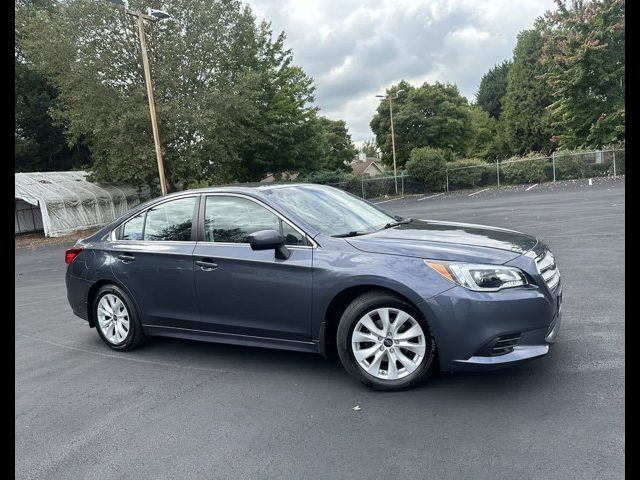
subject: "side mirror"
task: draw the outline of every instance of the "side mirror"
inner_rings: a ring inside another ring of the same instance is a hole
[[[275,258],[283,260],[289,258],[291,253],[284,245],[284,240],[281,234],[275,230],[269,229],[271,230],[263,230],[252,233],[247,237],[252,250],[268,250],[275,249]]]

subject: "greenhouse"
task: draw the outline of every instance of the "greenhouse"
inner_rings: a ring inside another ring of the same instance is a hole
[[[67,172],[36,172],[15,174],[15,233],[43,231],[46,237],[60,236],[76,231],[102,226],[117,218],[148,197],[148,190],[141,190],[130,186],[97,184],[88,181],[86,171],[69,171]]]

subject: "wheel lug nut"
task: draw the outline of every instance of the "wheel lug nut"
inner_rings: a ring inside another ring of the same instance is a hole
[[[399,344],[399,340],[395,340],[395,344],[398,345]]]
[[[384,346],[380,346],[379,350],[382,351],[386,348]]]
[[[394,348],[390,348],[390,352],[393,353],[395,352]]]
[[[381,341],[382,339],[383,338],[379,336],[377,337],[378,341]]]

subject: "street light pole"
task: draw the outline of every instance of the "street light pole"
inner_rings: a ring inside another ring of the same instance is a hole
[[[393,167],[395,186],[395,190],[396,196],[398,193],[397,170],[396,158],[395,145],[395,140],[394,125],[393,116],[392,99],[391,95],[388,95],[389,102],[391,131],[392,149]],[[405,92],[402,89],[397,91],[394,98],[398,98],[400,93]],[[384,95],[375,95],[379,98],[384,98]]]
[[[153,134],[161,191],[163,196],[167,194],[167,183],[165,175],[162,151],[156,113],[155,103],[146,43],[146,37],[144,29],[144,20],[155,21],[170,18],[169,14],[163,11],[149,8],[148,14],[144,14],[140,11],[135,11],[128,9],[128,4],[123,0],[106,0],[110,3],[122,8],[126,14],[133,16],[137,18],[138,30],[143,63],[143,67]]]
[[[144,73],[149,106],[157,163],[159,175],[161,190],[163,196],[167,194],[167,185],[164,168],[163,159],[156,113],[155,103],[151,78],[150,68],[147,51],[146,40],[144,29],[144,19],[157,20],[153,17],[137,12],[126,10],[126,13],[137,17],[140,44],[142,55]]]
[[[396,162],[395,143],[394,124],[393,117],[392,98],[393,97],[389,96],[390,119],[391,127],[392,151],[393,162],[393,166],[395,185],[395,190],[396,196],[398,193],[397,171]]]

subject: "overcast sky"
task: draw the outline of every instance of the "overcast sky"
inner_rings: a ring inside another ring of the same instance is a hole
[[[265,19],[272,22],[274,33],[285,30],[288,47],[293,49],[294,61],[315,79],[316,103],[326,117],[346,120],[353,140],[358,143],[373,137],[369,124],[378,102],[375,96],[403,78],[414,85],[437,81],[455,83],[468,100],[473,100],[481,77],[493,65],[511,57],[518,32],[533,25],[535,18],[553,7],[553,0],[248,0],[258,20]]]

